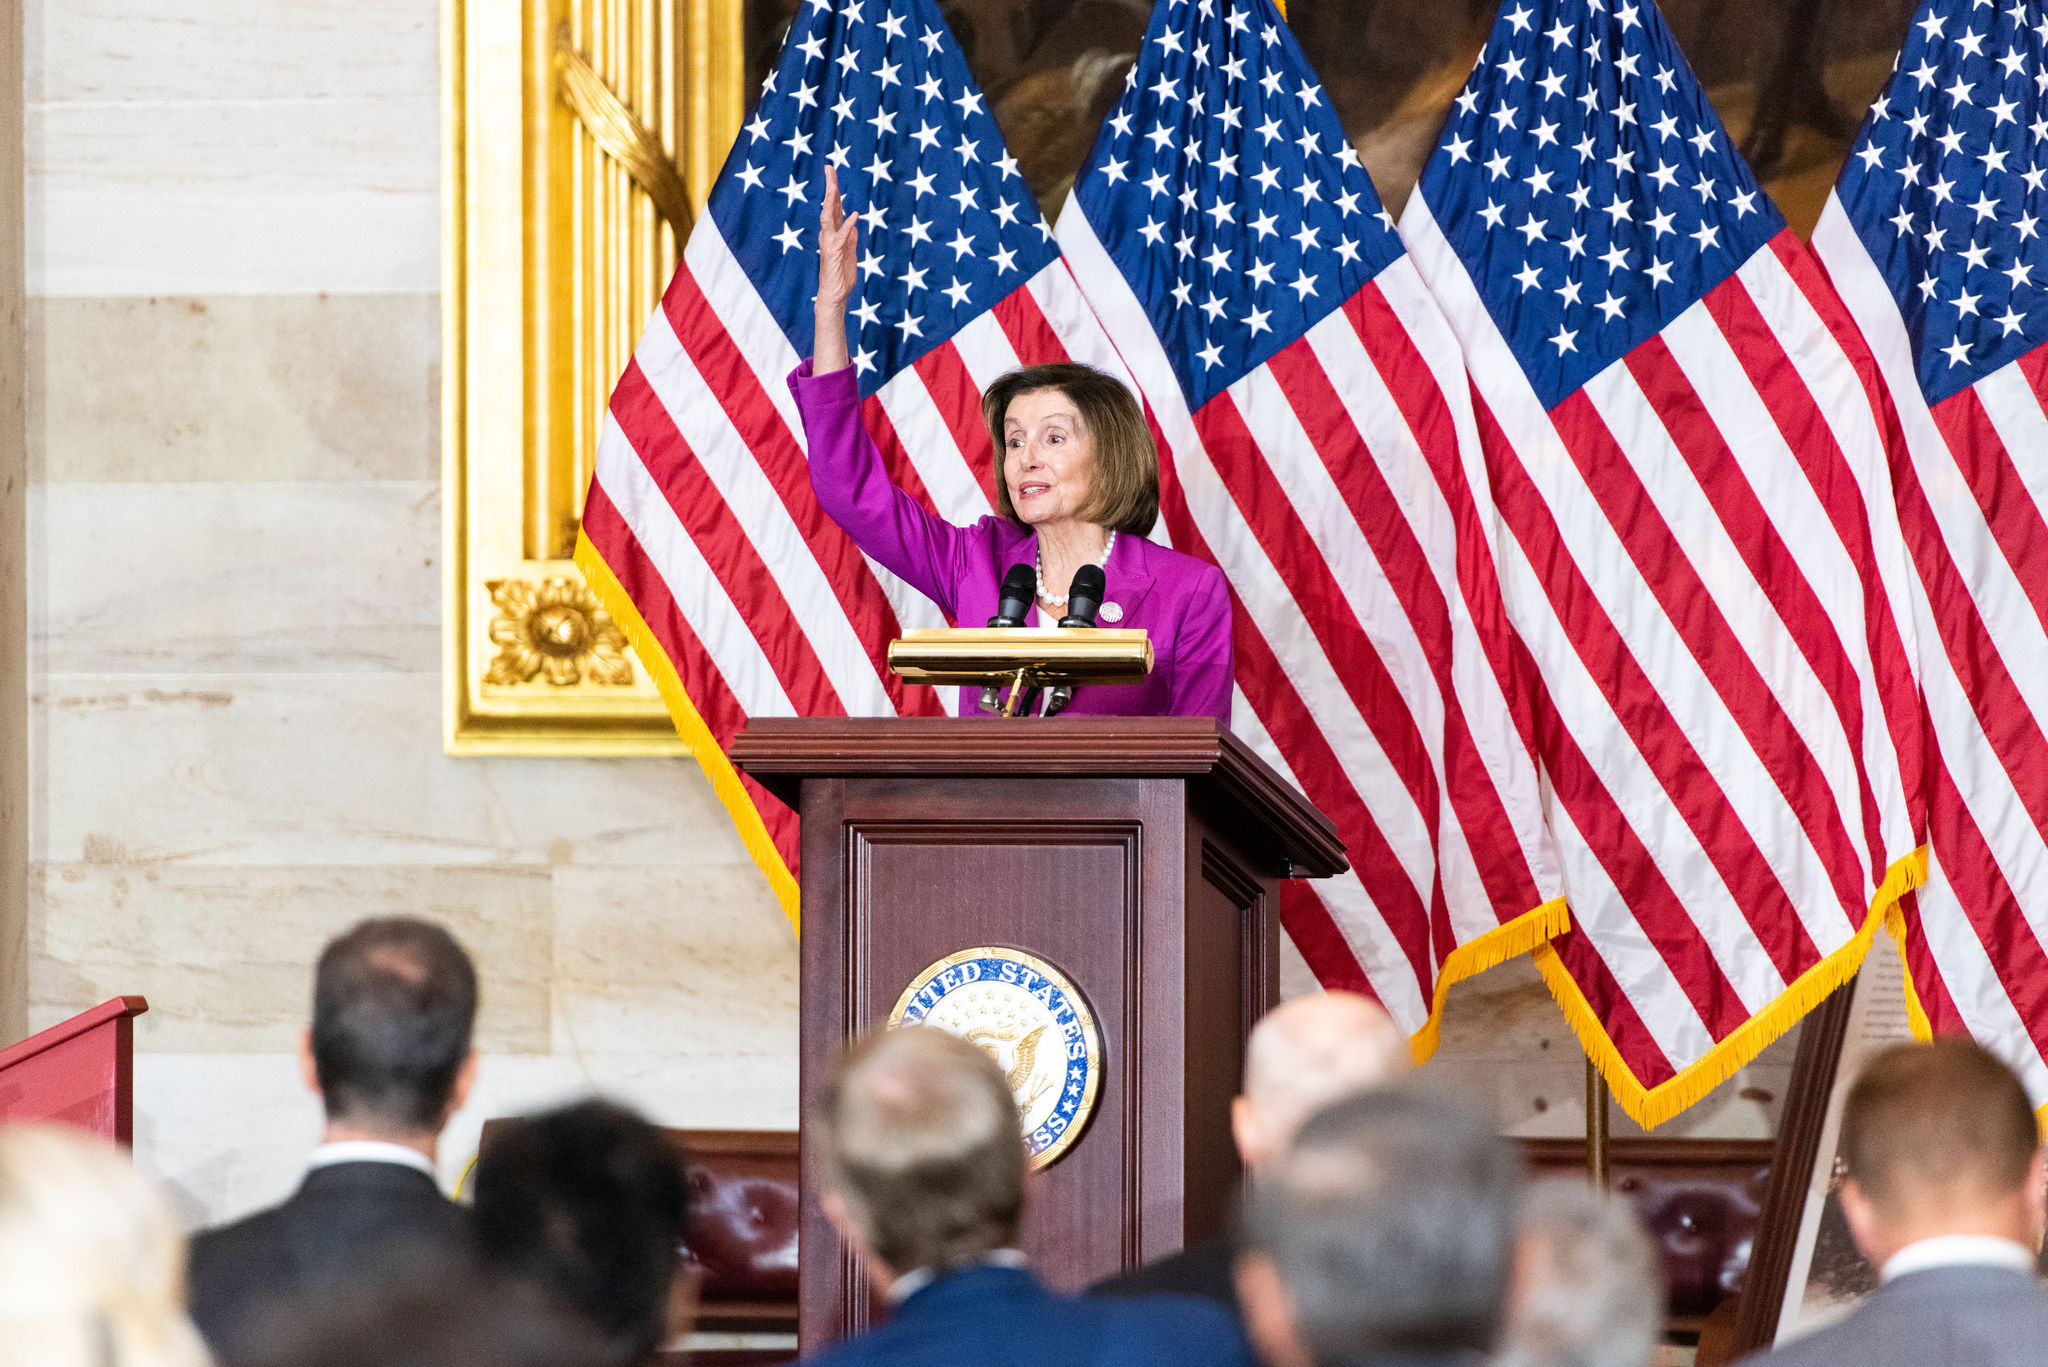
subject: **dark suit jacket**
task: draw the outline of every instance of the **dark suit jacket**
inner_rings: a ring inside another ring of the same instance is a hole
[[[441,1195],[433,1179],[416,1169],[393,1163],[362,1161],[333,1164],[310,1171],[298,1191],[282,1204],[194,1237],[190,1253],[189,1296],[192,1318],[222,1364],[230,1364],[250,1351],[266,1317],[307,1298],[327,1299],[410,1260],[442,1260],[468,1252],[464,1211]]]
[[[1221,1237],[1191,1246],[1148,1263],[1101,1280],[1087,1289],[1089,1297],[1135,1297],[1167,1294],[1193,1296],[1212,1302],[1227,1310],[1234,1319],[1242,1319],[1234,1282],[1235,1240],[1229,1237]]]
[[[834,1346],[810,1360],[824,1367],[1121,1367],[1252,1367],[1241,1335],[1229,1316],[1211,1304],[1190,1298],[1088,1299],[1057,1295],[1044,1288],[1028,1270],[993,1266],[965,1269],[940,1278],[904,1300],[885,1324]]]
[[[1770,1352],[1744,1360],[1753,1367],[1766,1362],[1771,1367],[2018,1367],[2048,1360],[2048,1297],[2033,1275],[1999,1267],[1938,1267],[1912,1273],[1880,1286],[1842,1321]]]

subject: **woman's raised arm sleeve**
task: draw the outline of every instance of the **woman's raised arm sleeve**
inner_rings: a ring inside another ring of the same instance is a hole
[[[958,615],[953,600],[967,533],[933,514],[892,482],[882,457],[862,419],[855,372],[850,366],[823,376],[813,376],[807,359],[789,377],[808,443],[810,480],[822,508],[866,554],[938,604],[950,617]]]

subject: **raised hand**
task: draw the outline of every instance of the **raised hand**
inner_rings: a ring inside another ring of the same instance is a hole
[[[857,283],[858,215],[845,213],[836,178],[836,167],[826,166],[826,191],[819,222],[819,270],[815,312],[813,374],[826,374],[850,365],[845,323],[848,300]]]

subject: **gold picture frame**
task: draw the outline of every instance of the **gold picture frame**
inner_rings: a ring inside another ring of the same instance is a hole
[[[611,755],[687,753],[649,676],[570,560],[605,406],[737,132],[744,112],[743,0],[443,0],[444,743],[450,754]]]

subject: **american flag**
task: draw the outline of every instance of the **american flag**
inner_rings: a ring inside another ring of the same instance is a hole
[[[1921,678],[1935,753],[1928,777],[1930,875],[1907,922],[1906,956],[1925,1027],[1968,1031],[2019,1068],[2037,1102],[2048,1101],[2048,956],[2042,948],[2048,925],[2048,638],[2048,350],[2048,244],[2042,240],[2048,195],[2048,10],[2038,3],[1938,0],[1921,6],[1889,85],[1873,107],[1814,236],[1814,245],[1874,355],[1898,414],[1897,504],[1915,566]]]
[[[1067,262],[1140,386],[1162,454],[1164,522],[1177,547],[1219,563],[1232,589],[1238,681],[1234,729],[1339,824],[1353,869],[1336,879],[1285,885],[1282,923],[1322,983],[1371,990],[1427,1051],[1448,983],[1563,929],[1556,864],[1544,833],[1535,767],[1508,696],[1515,665],[1484,530],[1495,515],[1466,460],[1477,448],[1456,341],[1430,300],[1321,86],[1270,0],[1162,0],[1153,11],[1138,59],[1058,221]]]
[[[1907,563],[1893,514],[1884,435],[1863,356],[1822,276],[1741,161],[1654,5],[1646,0],[1507,0],[1403,218],[1403,237],[1466,350],[1487,474],[1502,521],[1496,542],[1504,597],[1540,680],[1536,735],[1573,928],[1537,955],[1553,990],[1632,1115],[1652,1125],[1704,1094],[1856,967],[1872,931],[1914,876],[1918,740]]]
[[[952,36],[931,0],[807,0],[713,190],[675,276],[610,401],[584,517],[577,562],[621,621],[786,909],[796,912],[796,818],[732,769],[723,748],[750,716],[939,714],[935,690],[903,685],[886,670],[885,646],[905,628],[944,625],[936,607],[864,556],[821,510],[809,484],[802,428],[784,377],[811,350],[819,210],[826,166],[835,166],[848,209],[862,214],[860,284],[847,321],[865,416],[897,483],[942,517],[968,524],[991,512],[993,453],[978,413],[982,386],[1020,364],[1072,359],[1124,374],[1075,286]]]

